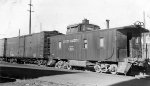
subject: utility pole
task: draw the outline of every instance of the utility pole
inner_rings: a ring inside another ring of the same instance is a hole
[[[42,23],[40,23],[40,33],[42,30]]]
[[[28,11],[29,11],[29,36],[31,33],[31,13],[35,11],[32,11],[31,6],[32,8],[32,0],[30,0],[30,4],[28,4],[30,8]]]
[[[19,36],[18,42],[19,40],[18,49],[18,56],[20,56],[20,30],[19,28],[19,32],[18,36],[19,34],[18,38]]]

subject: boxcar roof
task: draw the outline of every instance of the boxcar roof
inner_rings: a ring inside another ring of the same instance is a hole
[[[29,35],[30,34],[23,35],[12,37],[7,38],[7,39],[12,38],[22,37],[26,36],[30,36],[36,34],[45,33],[49,32],[54,33],[52,32],[60,33],[58,31],[54,30],[52,31],[43,31],[35,33],[33,33]]]

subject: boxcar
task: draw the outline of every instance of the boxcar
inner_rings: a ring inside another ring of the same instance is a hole
[[[72,27],[76,27],[76,28],[70,28],[72,29],[80,29],[73,31],[79,31],[74,33],[68,34],[67,35],[51,37],[51,46],[50,44],[51,49],[50,50],[51,54],[51,58],[56,60],[58,62],[54,65],[59,68],[63,67],[70,68],[70,66],[80,66],[82,67],[93,66],[97,72],[105,72],[110,71],[113,73],[117,71],[117,68],[122,68],[123,66],[120,65],[124,63],[120,63],[129,61],[131,62],[140,58],[142,58],[141,51],[142,50],[141,43],[140,38],[141,40],[141,33],[144,32],[149,31],[143,28],[138,25],[134,25],[121,27],[108,29],[98,30],[99,29],[95,30],[89,29],[92,31],[86,30],[88,31],[80,31],[81,29],[84,30],[88,27],[87,24],[89,23],[85,23],[86,26],[81,28],[82,27],[77,28],[77,25]],[[126,71],[125,68],[130,64],[127,64],[124,66],[124,71]],[[121,71],[123,69],[119,70]]]
[[[48,59],[49,55],[50,57],[50,51],[49,53],[50,47],[51,46],[47,46],[50,44],[49,38],[52,36],[62,34],[56,31],[43,31],[43,32],[31,34],[32,35],[27,35],[21,36],[10,38],[7,39],[6,48],[6,56],[7,60],[12,62],[15,61],[19,62],[32,63],[42,62],[44,60]]]

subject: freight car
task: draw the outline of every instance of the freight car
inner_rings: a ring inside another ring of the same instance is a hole
[[[61,35],[62,34],[57,31],[43,31],[39,33],[33,33],[35,34],[21,36],[9,38],[7,38],[4,44],[5,44],[5,53],[3,57],[4,60],[9,62],[26,63],[33,63],[42,64],[46,63],[46,62],[50,55],[50,51],[49,53],[50,48],[49,43],[50,45],[50,37],[53,36],[57,35]]]
[[[141,25],[133,25],[115,28],[107,29],[100,30],[99,26],[93,24],[89,24],[89,21],[85,19],[82,23],[68,26],[67,29],[67,33],[66,35],[56,36],[50,38],[50,51],[51,55],[50,58],[49,65],[55,65],[56,68],[64,68],[71,69],[71,67],[84,67],[84,68],[88,67],[92,67],[94,68],[96,72],[105,72],[116,73],[118,72],[126,74],[129,69],[133,63],[138,62],[136,61],[141,62],[138,60],[142,60],[141,49],[141,40],[140,42],[142,32],[146,32],[149,31],[141,27]]]

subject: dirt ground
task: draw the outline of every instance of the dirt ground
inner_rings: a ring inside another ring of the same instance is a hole
[[[87,73],[72,74],[62,75],[48,76],[44,77],[40,77],[36,79],[20,80],[19,79],[14,82],[0,83],[0,86],[150,86],[150,77],[144,78],[140,78],[124,76],[116,75],[101,74],[97,75],[96,73],[92,74],[94,73],[85,72]]]

